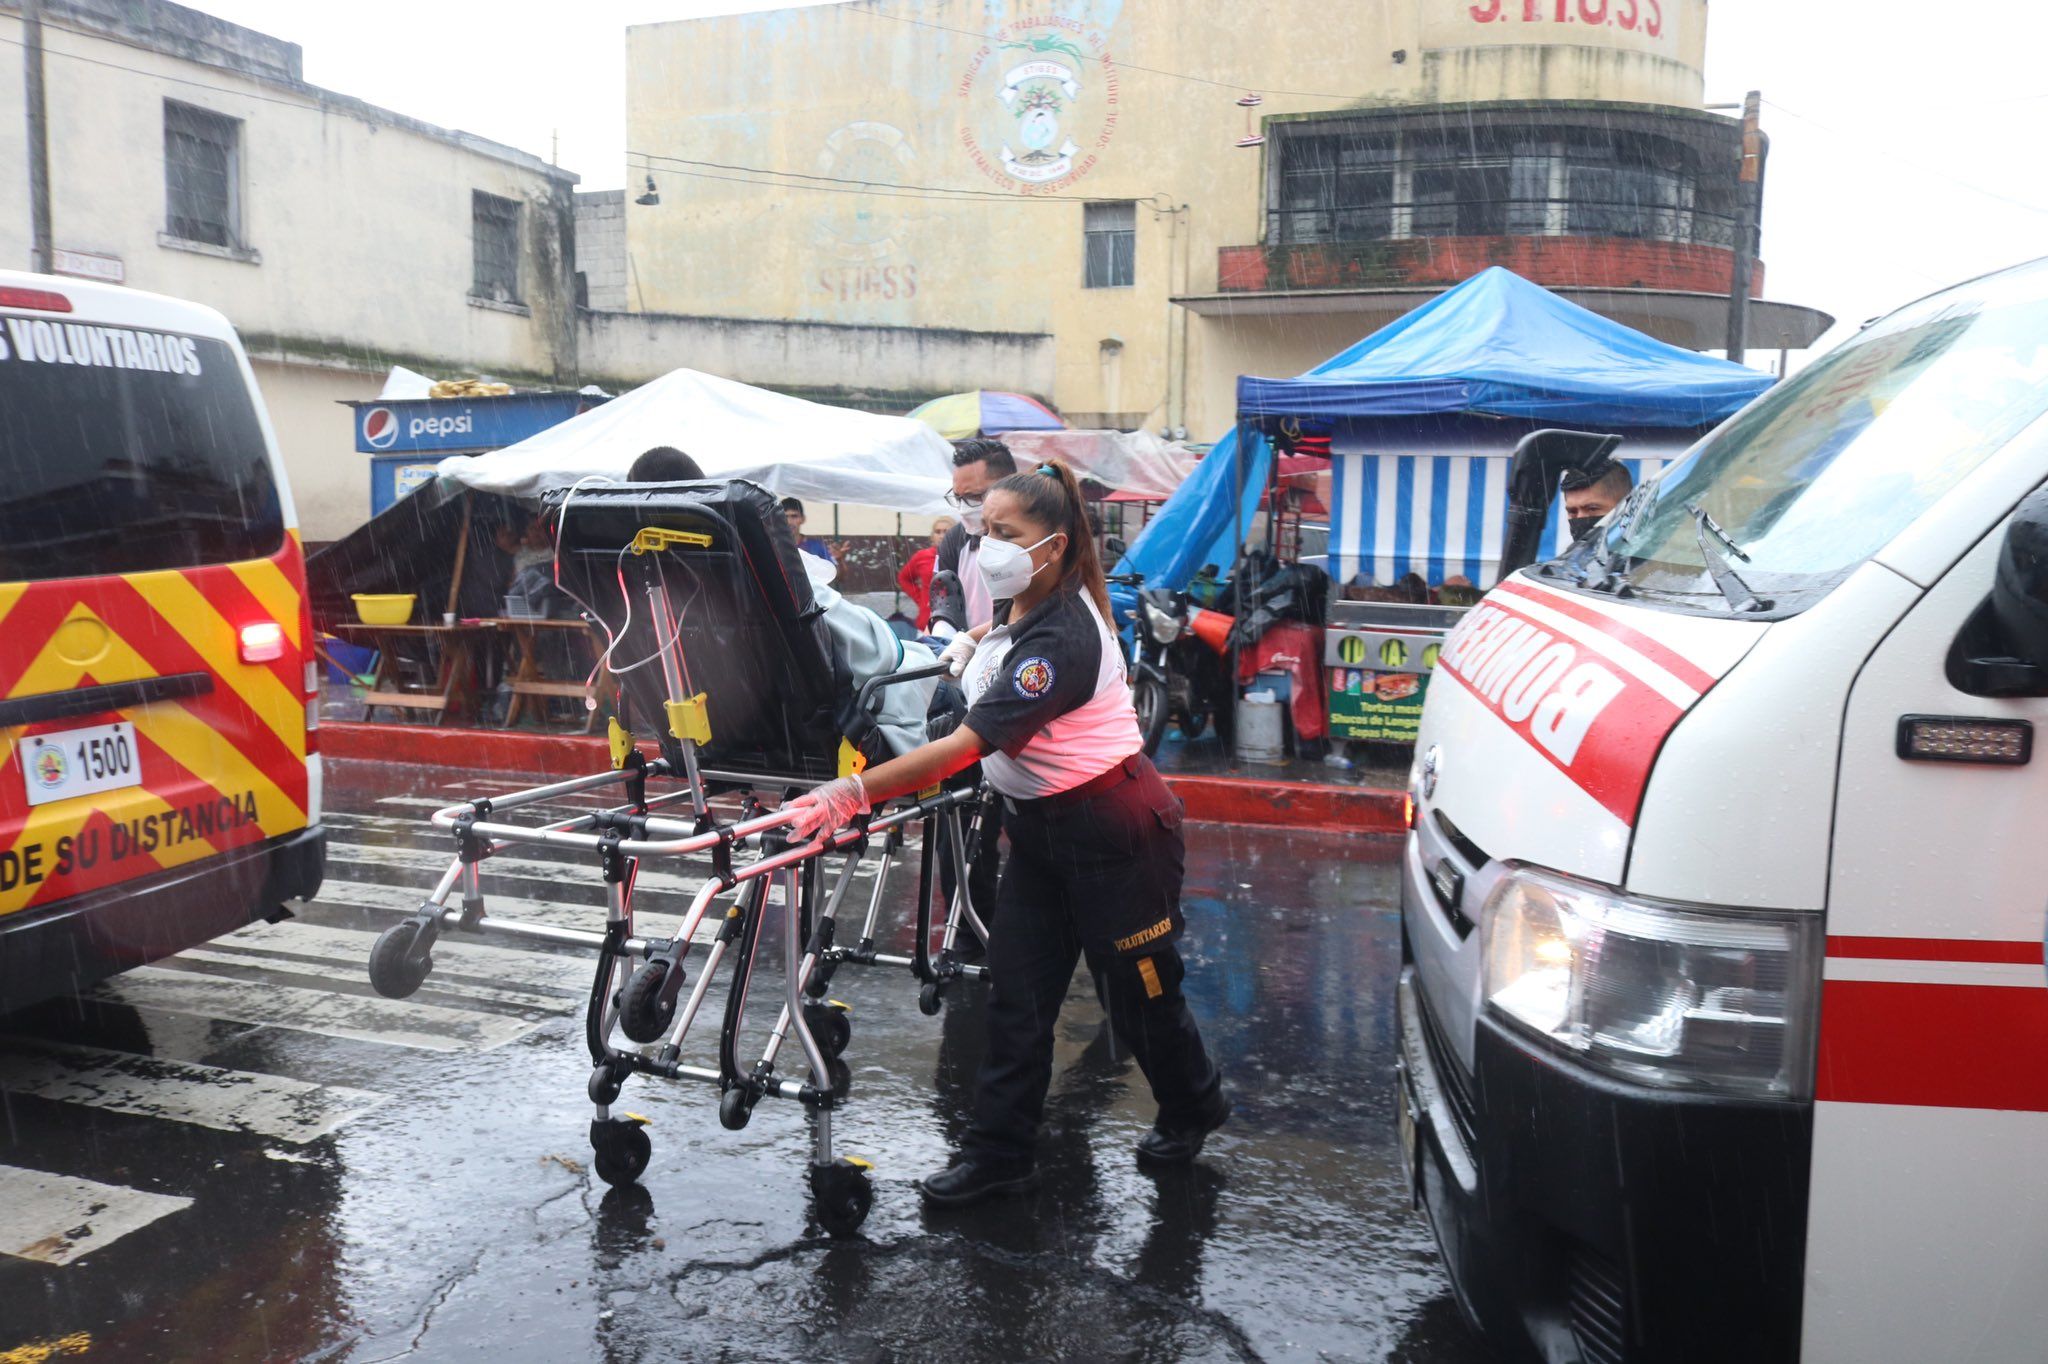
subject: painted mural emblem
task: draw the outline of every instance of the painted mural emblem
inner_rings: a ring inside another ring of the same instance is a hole
[[[1089,172],[1113,134],[1118,116],[1119,86],[1117,72],[1106,51],[1107,35],[1097,27],[1057,15],[1019,20],[997,31],[992,41],[977,50],[958,88],[963,104],[959,137],[978,169],[1005,188],[1046,192],[1064,187]]]

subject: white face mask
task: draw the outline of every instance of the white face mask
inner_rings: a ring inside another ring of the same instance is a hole
[[[978,550],[976,566],[993,600],[1001,601],[1013,598],[1027,586],[1038,571],[1045,566],[1031,567],[1029,556],[1031,551],[1046,543],[1060,533],[1055,531],[1029,547],[990,538],[983,539]]]
[[[984,531],[983,510],[979,504],[962,507],[960,514],[960,522],[969,535],[981,536]]]

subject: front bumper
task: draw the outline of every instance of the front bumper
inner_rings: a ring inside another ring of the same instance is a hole
[[[284,902],[316,895],[324,877],[325,828],[314,826],[0,919],[0,1015],[46,999],[81,991],[100,979],[172,954],[275,913]]]
[[[1398,995],[1403,1101],[1412,1124],[1416,1195],[1433,1225],[1460,1304],[1485,1334],[1512,1357],[1567,1362],[1782,1360],[1797,1357],[1813,1106],[1706,1098],[1628,1085],[1591,1072],[1484,1014],[1476,1022],[1473,1070],[1468,1075],[1442,1043],[1410,965],[1404,966]]]

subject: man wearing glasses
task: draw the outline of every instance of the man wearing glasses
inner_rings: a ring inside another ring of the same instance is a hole
[[[954,442],[952,485],[947,501],[958,511],[958,521],[940,543],[934,565],[935,576],[949,570],[956,576],[957,589],[942,591],[943,578],[936,579],[930,597],[929,634],[943,639],[993,622],[993,599],[976,563],[983,535],[982,503],[985,494],[998,481],[1018,471],[1010,449],[997,438],[977,437]],[[993,905],[999,873],[998,841],[992,829],[970,842],[968,896],[986,921]],[[950,904],[953,892],[953,861],[946,843],[947,829],[941,826],[937,850],[943,895]],[[934,705],[942,709],[954,701],[965,702],[944,678]],[[961,945],[971,956],[977,944],[966,934]],[[973,643],[963,638],[958,643],[971,654]]]
[[[953,571],[959,581],[963,594],[933,593],[930,632],[939,639],[992,622],[993,603],[975,565],[982,536],[982,500],[988,489],[1001,479],[1018,471],[1010,449],[997,438],[977,437],[954,442],[952,489],[946,500],[959,512],[959,522],[940,544],[934,566],[935,572]]]

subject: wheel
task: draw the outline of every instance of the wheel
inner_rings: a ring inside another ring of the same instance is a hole
[[[636,1043],[650,1043],[660,1040],[666,1033],[675,1015],[676,1001],[674,992],[663,992],[669,972],[680,969],[665,960],[657,958],[646,963],[631,976],[620,1000],[620,1027],[627,1037]]]
[[[873,1189],[866,1163],[841,1157],[829,1165],[812,1165],[809,1175],[815,1213],[819,1223],[829,1236],[842,1237],[851,1235],[862,1225],[873,1205]]]
[[[420,925],[412,920],[407,920],[387,928],[377,936],[369,958],[368,971],[370,982],[379,994],[391,999],[405,999],[418,990],[432,968],[431,949],[414,955]]]
[[[941,993],[937,982],[923,984],[919,992],[918,1007],[925,1016],[936,1016],[942,1007]]]
[[[651,1156],[651,1141],[642,1122],[631,1118],[615,1118],[592,1122],[590,1132],[596,1174],[609,1186],[634,1185],[647,1166]]]
[[[843,1103],[850,1095],[852,1079],[849,1065],[842,1058],[834,1056],[828,1060],[828,1072],[835,1101]]]
[[[719,1104],[719,1121],[728,1130],[737,1131],[746,1127],[751,1118],[752,1104],[746,1091],[740,1087],[724,1091]]]
[[[1182,717],[1178,726],[1185,739],[1192,740],[1200,738],[1207,728],[1207,712],[1191,707],[1190,712]]]
[[[843,1054],[852,1034],[848,1010],[842,1004],[818,1002],[805,1005],[804,1019],[819,1047],[827,1058],[836,1058]]]
[[[1168,698],[1165,685],[1158,679],[1140,674],[1133,683],[1133,703],[1145,751],[1148,755],[1156,753],[1165,733],[1168,720]]]

